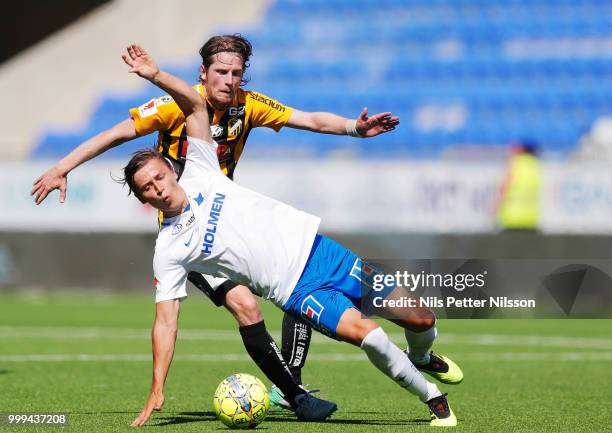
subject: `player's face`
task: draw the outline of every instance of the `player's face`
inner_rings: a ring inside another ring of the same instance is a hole
[[[163,211],[165,216],[170,217],[180,214],[187,204],[187,197],[177,181],[178,175],[162,161],[156,159],[152,159],[134,174],[134,182],[135,186],[140,192],[140,197],[142,201],[149,204],[159,210]]]
[[[206,69],[202,68],[201,75],[201,79],[205,87],[208,98],[214,107],[218,109],[223,109],[227,108],[235,97],[240,86],[244,70],[243,59],[237,53],[224,52],[214,55],[214,62]]]

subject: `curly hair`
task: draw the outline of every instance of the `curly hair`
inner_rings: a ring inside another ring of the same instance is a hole
[[[213,62],[214,64],[214,55],[223,52],[235,53],[241,57],[243,61],[243,76],[249,66],[249,60],[252,54],[252,44],[244,37],[240,34],[235,34],[231,35],[220,35],[211,37],[200,49],[199,53],[202,58],[202,64],[207,70]],[[248,79],[243,78],[240,84],[244,85],[248,83]]]

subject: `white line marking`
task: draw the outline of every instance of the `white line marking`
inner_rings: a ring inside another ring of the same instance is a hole
[[[564,336],[526,335],[483,334],[466,334],[440,333],[436,341],[439,344],[451,344],[475,346],[504,346],[527,347],[553,347],[579,349],[589,349],[612,350],[612,338],[569,337]],[[0,326],[0,338],[6,339],[13,338],[53,339],[57,340],[92,339],[131,339],[150,340],[150,329],[124,328],[78,327],[18,327]],[[179,339],[183,340],[204,341],[240,341],[240,336],[237,330],[191,329],[179,329]],[[318,344],[328,344],[337,342],[322,335],[313,333],[313,343]],[[402,346],[406,344],[403,333],[389,333],[390,339]],[[272,332],[274,339],[280,339],[280,332]]]
[[[453,358],[458,361],[543,361],[564,362],[593,360],[594,361],[612,361],[612,352],[584,352],[562,353],[536,352],[531,353],[521,352],[506,352],[504,353],[453,353]],[[151,354],[24,354],[20,355],[0,355],[0,362],[10,363],[35,362],[151,362],[152,358]],[[211,362],[246,362],[250,361],[249,355],[234,353],[224,353],[222,354],[178,354],[174,356],[174,361]],[[308,361],[325,362],[368,361],[367,357],[361,352],[351,354],[341,353],[309,354]]]

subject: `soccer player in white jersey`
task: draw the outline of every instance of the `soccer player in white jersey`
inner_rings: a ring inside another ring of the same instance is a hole
[[[189,144],[184,172],[179,182],[172,168],[156,151],[138,151],[124,169],[125,182],[138,199],[162,211],[166,218],[159,232],[155,247],[154,270],[156,281],[156,317],[153,327],[153,382],[147,403],[132,425],[141,426],[148,420],[153,409],[159,409],[163,403],[163,386],[173,357],[180,303],[186,296],[187,276],[190,270],[226,278],[249,287],[290,314],[307,319],[314,328],[327,335],[360,347],[377,368],[429,406],[432,426],[455,426],[457,420],[446,399],[436,385],[427,381],[410,359],[420,360],[424,366],[439,360],[445,364],[445,371],[436,373],[423,369],[445,383],[458,383],[464,377],[459,367],[449,359],[429,352],[435,338],[435,315],[426,309],[414,308],[405,317],[394,321],[405,329],[409,354],[395,346],[376,322],[362,317],[358,309],[361,298],[360,260],[356,255],[331,239],[318,234],[319,218],[237,185],[226,178],[219,168],[205,105],[197,93],[183,81],[159,70],[152,58],[138,45],[130,45],[123,57],[132,72],[154,83],[173,97],[185,115]],[[305,394],[298,403],[312,402],[317,410],[333,412],[335,405]]]

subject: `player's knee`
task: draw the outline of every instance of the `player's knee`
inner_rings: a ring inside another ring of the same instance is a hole
[[[258,304],[254,296],[249,289],[243,286],[237,286],[226,293],[225,302],[227,307],[237,320],[240,326],[245,326],[254,324],[259,322],[263,319]]]
[[[423,332],[433,327],[436,322],[436,318],[434,313],[430,310],[425,310],[419,312],[415,317],[410,318],[407,324],[406,328],[412,331],[417,332]]]
[[[377,323],[369,319],[365,319],[361,318],[361,313],[349,308],[345,313],[340,320],[337,328],[336,333],[341,339],[357,346],[360,346],[363,340],[370,332],[379,327]]]
[[[379,325],[374,322],[370,320],[361,320],[357,326],[356,326],[354,338],[356,344],[361,345],[366,336],[379,327]]]

